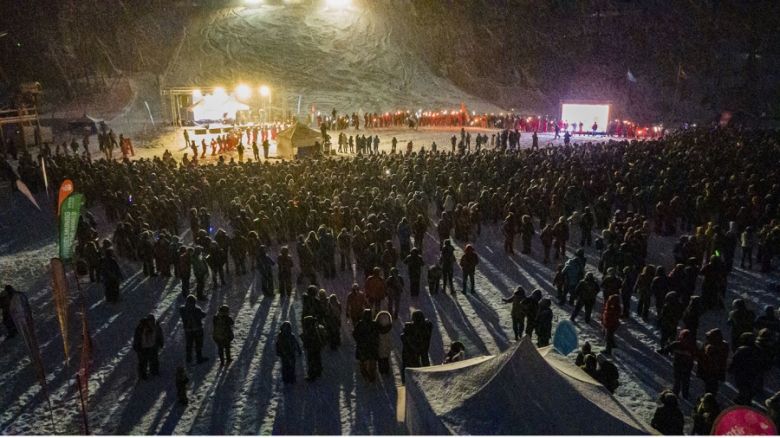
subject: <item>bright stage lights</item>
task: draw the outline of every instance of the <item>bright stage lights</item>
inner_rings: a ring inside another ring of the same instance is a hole
[[[247,85],[243,84],[241,84],[236,87],[235,92],[235,96],[240,100],[247,100],[251,98],[252,92],[251,88]]]
[[[270,96],[270,89],[268,86],[264,85],[259,87],[259,92],[262,97],[266,97]]]
[[[223,87],[219,86],[217,87],[215,87],[213,93],[215,95],[222,95],[226,94],[225,90]]]
[[[351,0],[326,0],[326,4],[329,8],[338,9],[343,9],[349,7],[351,3]]]

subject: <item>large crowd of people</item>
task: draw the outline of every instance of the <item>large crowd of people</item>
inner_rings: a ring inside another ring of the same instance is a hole
[[[471,243],[482,240],[482,227],[496,226],[505,242],[485,242],[514,258],[514,242],[519,236],[521,257],[547,264],[555,290],[514,290],[508,299],[515,339],[535,335],[539,347],[550,344],[554,304],[569,313],[572,321],[597,319],[605,332],[605,347],[599,355],[583,350],[579,361],[585,371],[615,390],[617,370],[608,357],[620,347],[621,327],[636,320],[653,321],[659,329],[658,354],[672,355],[674,385],[660,396],[661,407],[651,424],[663,433],[683,434],[677,397],[690,398],[690,382],[694,369],[707,386],[694,411],[694,433],[706,432],[720,409],[715,396],[729,377],[738,391],[734,403],[750,405],[763,390],[763,378],[778,362],[780,324],[774,308],[753,309],[749,300],[738,298],[728,303],[729,282],[738,260],[742,269],[770,272],[780,249],[780,178],[774,166],[780,161],[780,134],[767,131],[746,132],[699,129],[644,142],[614,141],[541,148],[492,148],[372,154],[345,158],[318,158],[276,163],[226,160],[204,165],[177,162],[170,156],[120,161],[54,154],[44,156],[51,181],[73,180],[91,208],[102,208],[114,234],[100,237],[95,214],[85,213],[77,231],[77,257],[92,279],[104,283],[106,301],[121,303],[122,274],[116,259],[138,262],[145,276],[176,277],[180,282],[187,361],[207,362],[202,352],[206,314],[197,303],[209,299],[208,287],[219,288],[232,278],[256,271],[263,294],[290,296],[302,300],[301,334],[293,333],[291,324],[283,323],[275,342],[285,384],[296,382],[295,356],[305,353],[307,380],[317,380],[328,365],[320,351],[341,348],[341,326],[351,324],[360,374],[369,383],[390,370],[391,333],[402,294],[478,293],[474,280],[481,258]],[[401,330],[401,368],[430,365],[429,350],[433,326],[424,313],[416,309]],[[132,344],[139,357],[139,375],[143,379],[160,371],[157,356],[167,334],[151,316],[140,321]],[[212,319],[221,363],[230,364],[233,319],[224,305]],[[322,280],[351,275],[353,263],[358,277],[343,306],[336,294],[319,286]],[[650,236],[680,236],[662,264],[649,265]],[[730,332],[697,330],[704,314],[728,307]],[[33,190],[43,188],[37,161],[28,156],[20,158],[20,176]],[[601,254],[589,271],[583,247],[595,247]],[[186,369],[176,373],[181,401],[186,402]],[[455,361],[467,354],[457,341],[445,357]],[[423,252],[427,233],[435,235],[437,248]],[[778,413],[779,397],[768,399],[770,412]],[[540,239],[544,252],[532,253],[532,240]],[[454,244],[464,247],[462,257],[455,256]]]

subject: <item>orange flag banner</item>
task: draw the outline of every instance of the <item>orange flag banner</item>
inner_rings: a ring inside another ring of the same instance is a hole
[[[64,201],[74,190],[74,186],[73,182],[69,179],[65,179],[62,183],[59,190],[58,201],[58,206],[57,213],[59,217],[61,205]]]

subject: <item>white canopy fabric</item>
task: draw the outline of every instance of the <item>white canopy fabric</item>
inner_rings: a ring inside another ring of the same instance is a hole
[[[611,395],[608,390],[549,347],[538,350],[527,337],[500,355],[481,357],[446,365],[406,369],[405,402],[401,408],[405,414],[404,422],[409,432],[415,435],[510,435],[523,434],[546,435],[626,435],[658,433],[634,416]]]

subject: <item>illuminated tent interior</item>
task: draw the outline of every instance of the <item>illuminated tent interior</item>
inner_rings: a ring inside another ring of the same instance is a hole
[[[299,156],[310,155],[316,152],[314,149],[315,142],[321,142],[321,133],[301,123],[297,123],[292,126],[278,133],[277,140],[277,158],[292,159]]]
[[[610,104],[588,104],[562,103],[561,119],[570,125],[573,123],[578,124],[582,122],[584,131],[590,131],[594,121],[598,126],[598,131],[604,131],[609,121]]]

